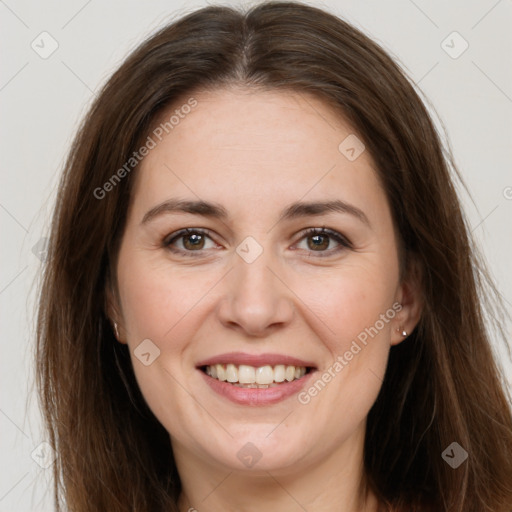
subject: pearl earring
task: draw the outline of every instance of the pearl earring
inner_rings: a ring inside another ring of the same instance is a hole
[[[401,332],[401,334],[403,337],[407,337],[407,332],[402,328],[397,328],[397,332]]]

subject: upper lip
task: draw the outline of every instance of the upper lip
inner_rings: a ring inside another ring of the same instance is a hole
[[[197,363],[197,367],[209,366],[217,364],[224,364],[245,365],[256,367],[267,366],[265,365],[273,366],[282,364],[283,365],[306,367],[314,368],[316,366],[311,362],[305,361],[301,359],[286,355],[266,353],[257,355],[239,352],[231,352],[217,355],[201,361]]]

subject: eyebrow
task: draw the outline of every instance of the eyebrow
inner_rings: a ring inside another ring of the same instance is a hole
[[[227,211],[221,204],[209,202],[201,200],[191,200],[169,199],[159,204],[147,212],[143,218],[141,224],[145,224],[157,217],[169,213],[188,213],[221,220],[226,220],[230,217]],[[340,200],[332,200],[334,201],[300,202],[293,203],[285,208],[281,213],[278,222],[309,216],[318,216],[333,212],[348,214],[353,216],[371,228],[369,220],[363,211],[353,205]]]

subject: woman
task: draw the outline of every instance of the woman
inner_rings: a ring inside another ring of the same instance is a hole
[[[496,295],[474,252],[439,138],[423,105],[407,78],[383,50],[347,23],[319,9],[298,3],[270,2],[243,13],[223,6],[203,8],[160,30],[129,57],[100,92],[75,141],[61,182],[40,301],[36,373],[50,442],[59,454],[54,468],[56,504],[73,511],[300,510],[321,511],[509,511],[512,506],[512,423],[509,399],[491,351],[480,302]]]

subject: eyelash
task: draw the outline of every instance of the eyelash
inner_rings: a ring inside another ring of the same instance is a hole
[[[315,257],[328,257],[341,251],[347,249],[352,249],[352,244],[348,239],[336,231],[323,227],[321,228],[308,228],[303,232],[299,242],[305,238],[312,236],[316,236],[320,235],[327,236],[334,240],[341,245],[338,248],[327,251],[321,251],[316,254]],[[172,247],[172,244],[179,239],[187,235],[196,234],[204,235],[211,239],[210,232],[209,230],[198,228],[185,228],[169,236],[163,241],[163,245],[172,252],[190,257],[196,257],[201,255],[205,249],[194,251],[178,249]],[[313,253],[318,251],[309,251]]]

